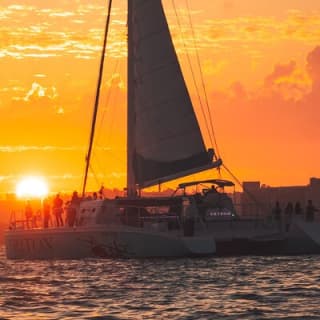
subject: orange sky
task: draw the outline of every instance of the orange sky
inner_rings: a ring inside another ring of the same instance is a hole
[[[310,176],[320,176],[320,108],[320,12],[318,0],[240,0],[175,0],[175,9],[171,0],[163,1],[180,60],[199,120],[204,124],[186,56],[190,56],[197,80],[201,81],[192,43],[196,43],[204,76],[206,89],[213,116],[213,123],[221,155],[227,167],[233,171],[240,180],[258,180],[269,185],[306,185]],[[84,0],[28,0],[22,1],[2,0],[0,4],[0,124],[2,133],[0,137],[0,193],[13,192],[17,182],[25,175],[40,175],[46,177],[53,192],[80,189],[96,85],[106,3],[100,0],[89,3]],[[89,189],[97,189],[102,182],[107,187],[122,188],[125,184],[125,153],[126,41],[125,19],[126,0],[115,1],[103,84],[101,110],[97,132],[97,147],[93,158]],[[212,171],[201,175],[206,178],[216,175]],[[195,39],[188,18],[190,12]],[[210,146],[204,129],[205,142]],[[178,14],[178,22],[174,8]]]

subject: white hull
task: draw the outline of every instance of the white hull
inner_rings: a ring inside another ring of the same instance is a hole
[[[213,236],[185,237],[175,234],[160,232],[152,232],[130,227],[95,226],[89,227],[43,229],[23,230],[8,230],[5,235],[6,252],[8,259],[78,259],[92,257],[106,258],[119,257],[175,257],[196,256],[211,255],[215,253],[215,242]]]

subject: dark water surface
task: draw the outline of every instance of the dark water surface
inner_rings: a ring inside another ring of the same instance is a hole
[[[320,319],[320,256],[270,257],[231,257],[225,258],[133,260],[99,260],[95,259],[64,261],[10,261],[5,258],[3,247],[0,251],[0,319],[175,319]]]

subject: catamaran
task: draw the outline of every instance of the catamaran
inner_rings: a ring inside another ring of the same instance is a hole
[[[9,259],[47,259],[51,258],[64,259],[90,257],[170,257],[211,255],[215,253],[215,240],[198,214],[194,196],[170,198],[161,197],[153,198],[139,197],[140,189],[221,165],[212,149],[206,149],[176,54],[161,1],[157,0],[150,1],[130,0],[128,4],[128,82],[127,111],[128,115],[127,128],[127,194],[125,198],[82,201],[77,213],[76,224],[71,227],[25,229],[14,222],[5,235],[6,252]],[[83,189],[84,195],[94,136],[95,126],[109,25],[112,1],[109,2],[102,55],[88,151]]]
[[[25,222],[11,221],[9,230],[5,233],[6,254],[9,259],[74,259],[92,257],[175,257],[235,254],[287,254],[320,253],[319,223],[309,223],[301,221],[294,221],[289,232],[285,232],[278,224],[271,224],[260,218],[247,218],[239,217],[229,196],[224,192],[224,188],[234,184],[228,180],[212,179],[201,181],[190,181],[179,185],[177,193],[171,197],[140,197],[142,189],[206,170],[220,167],[223,163],[212,148],[206,148],[173,44],[161,1],[128,0],[128,31],[127,156],[127,196],[114,199],[82,200],[76,214],[75,221],[72,226],[44,228],[25,228]],[[96,120],[112,4],[110,0],[108,9],[96,96],[84,177],[83,190],[84,196],[94,137]],[[188,187],[194,187],[199,185],[206,185],[193,194],[186,191]]]

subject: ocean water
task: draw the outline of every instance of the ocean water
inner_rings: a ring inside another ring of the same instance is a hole
[[[92,259],[65,261],[10,261],[5,258],[4,249],[0,249],[0,319],[175,319],[320,319],[320,256],[268,257],[239,257],[179,259],[109,260]]]

